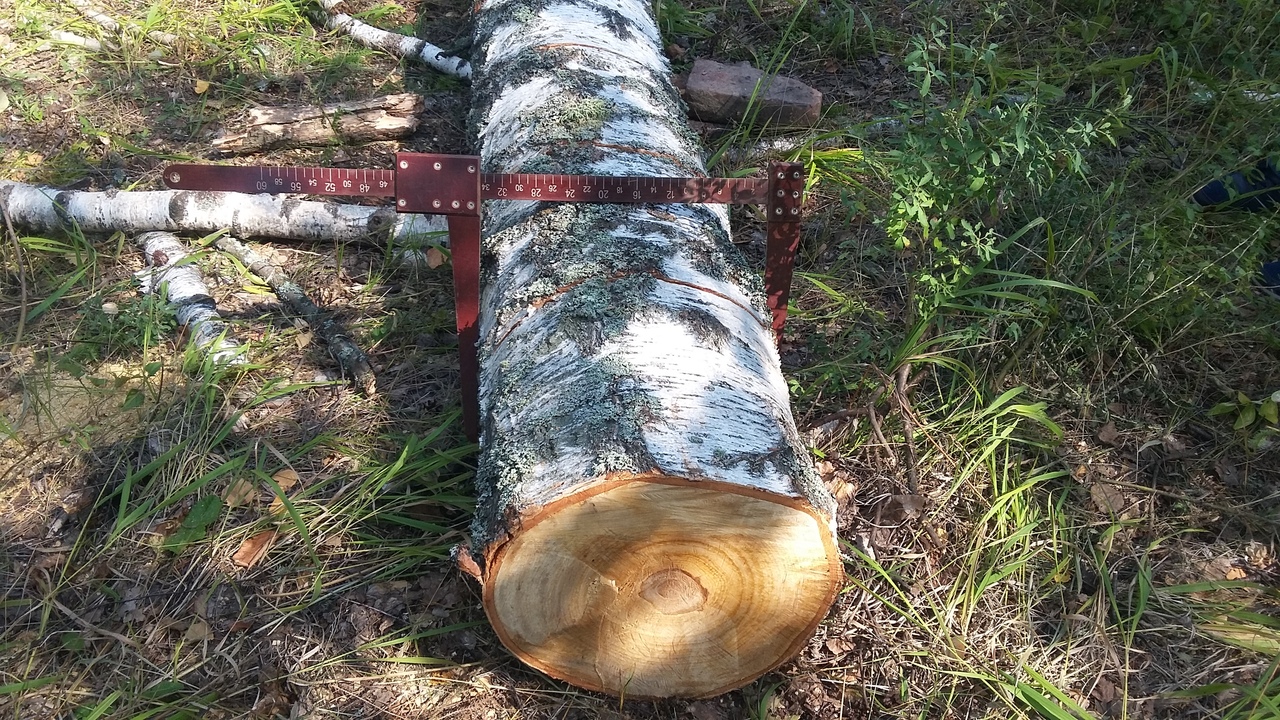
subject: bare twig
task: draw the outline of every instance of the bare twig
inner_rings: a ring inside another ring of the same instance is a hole
[[[53,605],[77,625],[84,629],[118,641],[127,646],[136,650],[140,648],[139,644],[135,641],[127,637],[94,625],[85,620],[57,600],[50,597],[50,603]]]
[[[327,14],[326,29],[343,32],[364,46],[384,51],[395,56],[420,62],[441,72],[463,78],[471,77],[471,63],[465,59],[445,55],[443,49],[422,39],[410,37],[376,28],[337,10],[344,0],[317,0]]]
[[[312,301],[301,287],[291,280],[281,268],[236,239],[224,236],[214,241],[214,246],[238,259],[249,270],[264,280],[292,313],[306,321],[327,346],[331,355],[339,365],[344,375],[351,378],[369,395],[376,393],[376,376],[366,354],[351,339],[341,325]]]
[[[910,365],[904,363],[896,374],[896,384],[893,394],[894,401],[902,417],[905,442],[906,462],[908,478],[908,489],[911,494],[918,494],[918,471],[916,465],[916,456],[914,444],[914,427],[912,413],[906,395],[906,390],[910,374]]]

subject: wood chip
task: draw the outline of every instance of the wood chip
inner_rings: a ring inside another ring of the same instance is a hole
[[[245,540],[240,547],[232,557],[232,562],[237,566],[247,569],[251,568],[263,558],[275,541],[278,535],[276,531],[271,530],[258,533]]]

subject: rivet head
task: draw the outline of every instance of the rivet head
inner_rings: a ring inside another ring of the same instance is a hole
[[[474,173],[475,171],[475,166],[473,165],[469,165],[467,169],[468,173]]]
[[[793,179],[798,179],[801,177],[800,173],[797,171],[792,173],[794,174],[792,175]]]
[[[798,191],[793,191],[792,196],[794,198],[799,198],[800,196],[800,192]]]
[[[791,208],[791,214],[794,215],[798,215],[799,213],[799,209],[797,208]]]
[[[441,203],[440,200],[433,200],[432,205],[433,207],[437,208],[441,207]]]
[[[777,191],[777,197],[784,197],[785,194],[783,190],[781,190],[781,189]]]
[[[179,182],[181,178],[180,174],[176,172],[172,172],[170,177],[171,182]]]
[[[398,206],[402,207],[406,206],[407,203],[405,199],[399,199],[397,203],[399,205]]]
[[[780,171],[777,175],[777,179],[785,179],[785,173],[781,172]]]
[[[436,162],[434,163],[433,164],[433,168],[438,171],[442,169],[442,165],[440,162]]]
[[[456,209],[460,207],[460,205],[459,201],[455,200],[456,201],[452,201],[451,206]]]
[[[407,169],[409,165],[407,161],[400,161],[399,166],[402,169]]]
[[[476,204],[472,201],[468,201],[466,205],[468,209],[474,209]]]
[[[783,213],[783,209],[781,208],[776,208],[775,210],[775,214],[781,214]]]

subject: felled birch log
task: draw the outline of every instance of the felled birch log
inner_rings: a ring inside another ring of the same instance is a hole
[[[548,674],[589,689],[633,697],[708,696],[741,686],[790,658],[804,645],[831,604],[843,577],[833,529],[834,502],[817,477],[796,429],[759,279],[731,245],[726,207],[689,205],[608,205],[488,202],[483,237],[484,266],[480,324],[481,451],[476,482],[479,494],[470,549],[459,552],[459,563],[482,580],[484,607],[501,641],[522,660]],[[670,76],[648,0],[492,0],[476,10],[472,119],[484,170],[491,172],[666,176],[705,175],[701,152]]]
[[[426,102],[420,95],[408,93],[317,106],[252,108],[248,114],[248,127],[244,131],[213,139],[212,144],[217,151],[230,154],[252,153],[282,147],[312,146],[345,143],[358,143],[407,137],[417,129]]]
[[[369,395],[376,393],[376,375],[365,353],[349,336],[340,323],[314,303],[297,283],[293,282],[284,271],[269,260],[234,238],[223,236],[214,241],[214,246],[238,259],[250,271],[265,281],[290,312],[306,322],[326,346],[331,356],[338,364],[344,376],[351,379]]]
[[[225,230],[238,237],[285,238],[317,241],[393,243],[399,247],[443,242],[446,226],[442,217],[395,213],[392,208],[297,200],[287,196],[195,191],[63,191],[52,188],[0,180],[0,205],[17,226],[40,232],[61,232],[73,224],[86,233],[124,232],[131,235],[152,231],[204,234]]]
[[[443,49],[425,40],[379,29],[339,11],[344,0],[316,0],[326,13],[326,29],[345,33],[362,45],[405,59],[420,62],[441,72],[463,78],[471,77],[471,64],[466,59],[445,55]]]
[[[177,321],[188,343],[208,355],[215,365],[237,364],[243,361],[241,350],[235,341],[228,337],[228,327],[221,319],[214,300],[209,293],[199,266],[190,260],[190,251],[174,234],[165,232],[146,232],[136,237],[134,241],[144,254],[146,267],[136,274],[142,294],[164,293],[164,297],[174,309]]]

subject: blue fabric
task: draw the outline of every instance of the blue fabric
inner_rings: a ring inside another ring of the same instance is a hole
[[[1280,261],[1274,261],[1263,264],[1260,274],[1260,279],[1259,288],[1263,291],[1277,298],[1280,298]]]
[[[1191,199],[1205,210],[1231,210],[1260,211],[1280,206],[1280,175],[1274,159],[1267,158],[1260,161],[1252,168],[1235,172],[1207,184],[1195,192]]]

